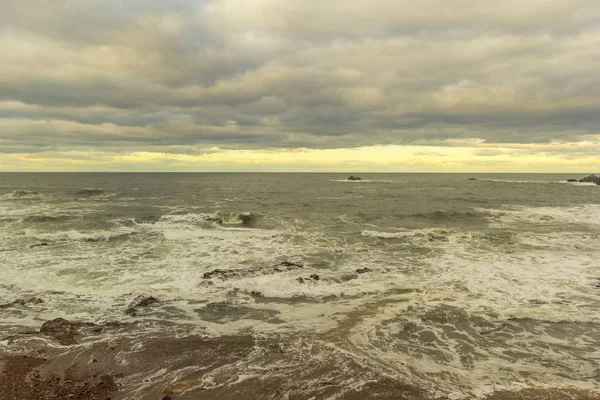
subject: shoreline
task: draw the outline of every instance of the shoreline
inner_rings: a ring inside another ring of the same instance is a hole
[[[93,336],[77,337],[77,342],[61,346],[55,337],[30,333],[13,336],[0,349],[0,400],[66,399],[107,400],[187,400],[203,398],[214,400],[243,399],[334,399],[349,400],[373,399],[396,400],[450,400],[454,398],[407,382],[401,377],[387,375],[328,343],[319,340],[296,342],[288,337],[256,337],[249,335],[212,337],[194,336],[174,337],[167,334],[145,333],[137,331],[111,336],[94,332],[91,325],[84,325]],[[499,390],[483,397],[461,397],[491,400],[600,400],[600,391],[592,389],[558,388],[526,388],[518,390]]]

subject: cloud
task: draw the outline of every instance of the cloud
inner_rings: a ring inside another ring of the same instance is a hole
[[[462,141],[507,148],[516,143],[534,150],[536,145],[593,143],[600,135],[600,3],[594,0],[465,1],[349,0],[291,2],[282,0],[183,0],[171,1],[61,0],[50,2],[5,0],[0,5],[0,153],[12,154],[101,150],[127,155],[146,151],[167,154],[194,154],[210,147],[235,150],[346,149],[370,146],[418,146],[451,147]],[[573,154],[570,148],[552,149],[552,155]],[[473,157],[498,150],[477,150]],[[579,154],[597,154],[592,147]]]

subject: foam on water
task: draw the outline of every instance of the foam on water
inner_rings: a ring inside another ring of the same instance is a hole
[[[503,209],[491,209],[479,208],[478,211],[491,214],[490,220],[497,226],[501,227],[518,223],[523,222],[540,225],[557,225],[561,223],[588,225],[600,225],[600,204],[587,204],[585,205],[578,205],[558,207],[514,207]]]
[[[324,211],[317,206],[305,213],[292,208],[283,216],[274,205],[259,209],[232,198],[207,199],[205,208],[176,203],[157,203],[137,215],[113,216],[105,207],[117,200],[75,202],[71,190],[69,199],[55,205],[35,198],[20,202],[8,198],[0,202],[2,226],[0,253],[5,266],[0,291],[2,303],[33,295],[45,302],[2,313],[2,325],[36,326],[43,320],[59,316],[90,321],[138,321],[172,323],[203,334],[222,335],[249,332],[259,335],[294,332],[319,337],[389,374],[409,377],[456,400],[481,396],[491,389],[555,383],[585,387],[596,374],[591,355],[600,344],[597,332],[600,325],[600,267],[596,260],[600,204],[568,204],[539,207],[518,205],[438,211],[404,208],[401,201],[379,205],[378,213],[358,207]],[[123,312],[142,294],[160,298],[162,304],[142,309],[134,317]],[[341,191],[332,194],[320,193],[324,203],[332,200],[358,201]],[[89,224],[88,215],[107,215],[100,225]],[[294,262],[303,267],[276,268],[282,261]],[[236,271],[225,277],[209,273],[217,269]],[[409,229],[415,219],[426,229]],[[227,203],[227,211],[217,211],[216,203]],[[276,195],[266,192],[256,204]],[[42,241],[47,246],[30,247]]]

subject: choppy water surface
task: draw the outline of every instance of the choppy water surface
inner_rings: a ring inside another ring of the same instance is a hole
[[[381,372],[456,399],[483,396],[493,390],[553,386],[593,388],[600,384],[600,185],[566,183],[567,175],[514,175],[362,174],[363,181],[349,182],[341,174],[0,174],[0,302],[36,296],[45,303],[0,312],[0,331],[11,332],[57,317],[98,322],[116,321],[141,323],[146,331],[159,330],[180,334],[199,333],[213,337],[248,333],[262,338],[281,334],[307,345],[329,345]],[[130,313],[124,312],[138,297],[152,295],[162,302]]]

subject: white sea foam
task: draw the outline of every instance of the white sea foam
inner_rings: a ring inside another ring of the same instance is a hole
[[[503,209],[490,209],[480,208],[476,210],[491,215],[490,220],[497,226],[514,226],[515,223],[524,222],[540,225],[541,224],[555,224],[566,223],[588,225],[600,225],[600,204],[587,204],[585,205],[578,205],[558,207],[515,207]]]
[[[9,314],[2,323],[39,325],[39,320],[60,316],[84,320],[132,320],[122,312],[138,294],[152,295],[166,301],[175,312],[158,307],[160,318],[196,326],[200,332],[216,335],[244,332],[265,333],[295,332],[350,333],[350,352],[364,356],[367,362],[389,373],[415,377],[424,384],[448,379],[443,392],[453,398],[481,397],[489,387],[506,387],[523,383],[508,371],[531,375],[538,382],[578,382],[576,376],[593,375],[593,365],[576,350],[592,347],[593,341],[584,332],[568,339],[571,348],[560,351],[566,342],[550,330],[566,321],[600,324],[598,289],[594,286],[600,274],[596,253],[599,204],[558,207],[518,207],[477,210],[488,217],[489,227],[408,229],[358,226],[345,215],[334,217],[344,229],[356,229],[339,234],[322,228],[322,221],[308,221],[299,217],[279,222],[277,229],[245,228],[243,217],[259,217],[249,213],[191,213],[184,206],[150,222],[116,220],[112,229],[70,229],[60,232],[18,228],[2,255],[5,268],[2,279],[11,286],[0,286],[0,298],[8,302],[25,295],[42,297],[46,302],[35,306],[35,313]],[[200,317],[203,309],[210,303],[225,303],[240,310],[257,310],[244,317],[218,320]],[[67,215],[64,208],[25,205],[21,208],[3,203],[8,216],[47,215]],[[242,273],[229,279],[204,279],[203,274],[216,269],[242,269],[263,268],[265,273]],[[272,271],[273,266],[284,260],[303,261],[304,267],[282,272]],[[49,246],[30,248],[11,245],[24,238],[51,242]],[[578,224],[586,229],[558,230],[567,224]],[[514,331],[494,333],[505,324],[514,327]],[[151,310],[135,319],[158,318]],[[511,357],[510,352],[525,352],[528,358]],[[540,230],[539,226],[552,225],[558,229]],[[411,334],[409,322],[415,324],[416,333]],[[539,360],[548,360],[551,365],[542,367]],[[355,271],[366,267],[370,270],[362,274]],[[277,318],[263,318],[262,311]],[[418,339],[426,331],[429,339]],[[315,273],[319,280],[308,278]]]

